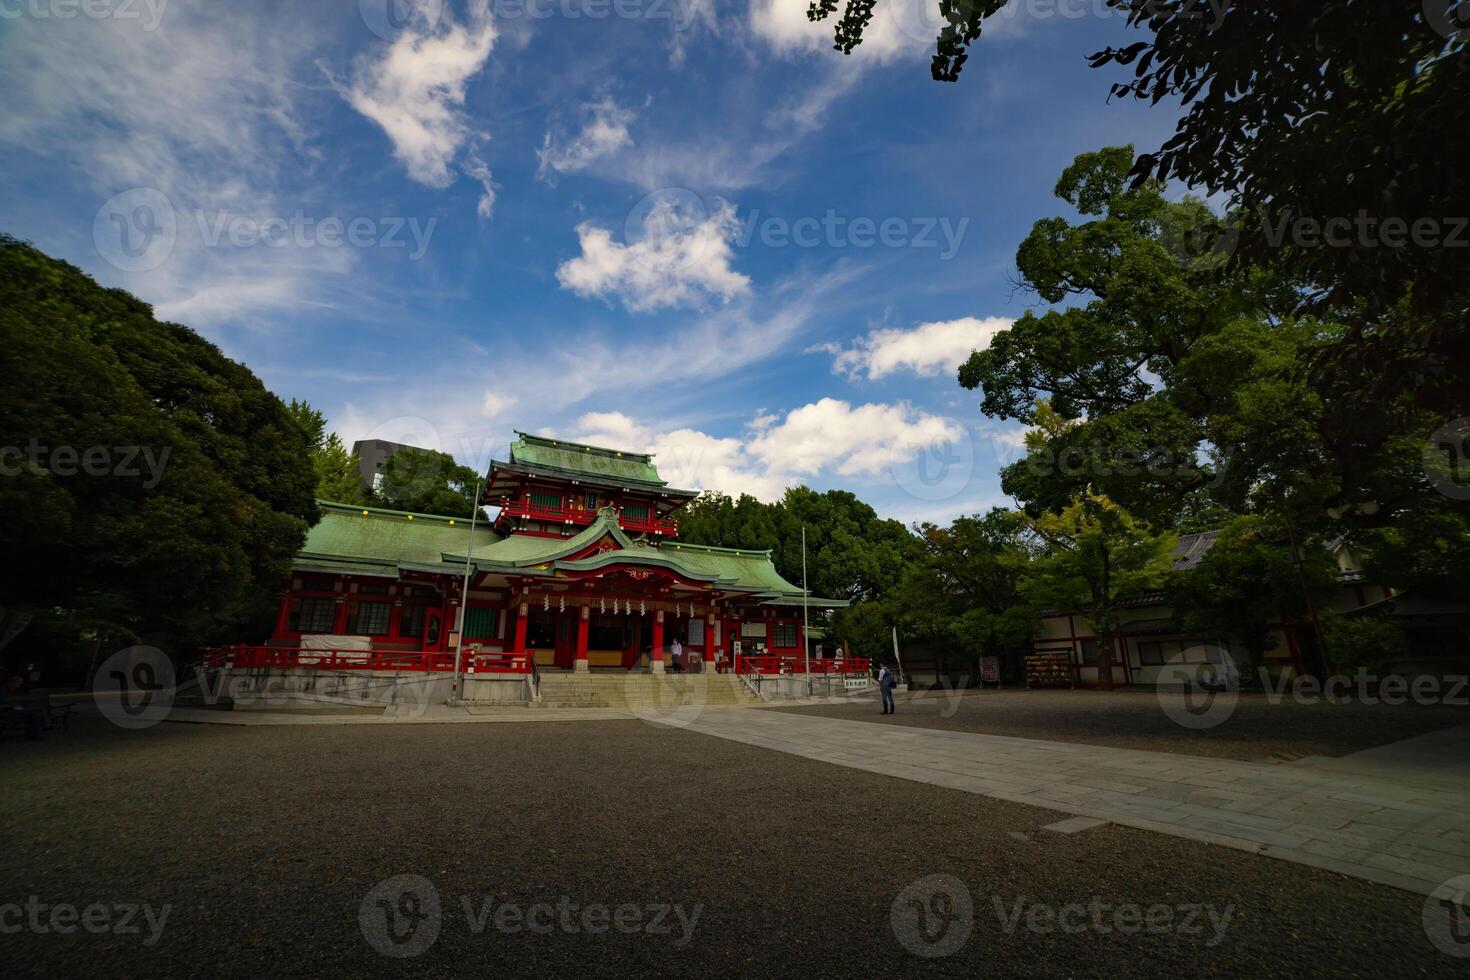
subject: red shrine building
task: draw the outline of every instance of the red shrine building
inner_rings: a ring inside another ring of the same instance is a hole
[[[673,488],[661,479],[651,456],[517,433],[506,461],[493,461],[480,501],[497,512],[489,522],[321,502],[322,519],[309,533],[284,593],[269,650],[361,651],[377,662],[417,662],[417,669],[451,669],[461,622],[469,667],[510,661],[543,670],[665,670],[676,640],[694,668],[728,669],[735,655],[760,653],[797,662],[804,654],[802,590],[778,574],[769,552],[713,547],[679,539],[678,511],[698,493]],[[813,613],[846,605],[845,601],[807,597],[805,604]]]

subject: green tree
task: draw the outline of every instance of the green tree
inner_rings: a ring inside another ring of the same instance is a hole
[[[316,495],[318,499],[347,504],[370,504],[375,502],[371,492],[363,486],[358,470],[359,458],[347,450],[340,437],[334,432],[327,432],[325,415],[304,401],[292,399],[286,408],[310,442],[313,467],[317,475]]]
[[[1043,219],[1017,252],[1022,281],[1046,301],[1067,305],[1023,317],[960,367],[961,385],[982,391],[985,414],[1033,423],[1025,457],[1002,471],[1002,486],[1034,515],[1062,509],[1074,495],[1101,492],[1153,526],[1203,529],[1239,514],[1265,514],[1301,538],[1346,536],[1368,555],[1374,575],[1395,585],[1464,578],[1470,557],[1470,505],[1443,492],[1424,456],[1428,437],[1440,421],[1411,387],[1387,395],[1377,390],[1374,373],[1324,375],[1318,368],[1349,332],[1348,315],[1327,317],[1293,312],[1296,288],[1274,271],[1227,265],[1178,251],[1172,243],[1209,226],[1208,210],[1195,201],[1168,202],[1154,185],[1131,186],[1129,150],[1111,149],[1080,156],[1059,180],[1056,192],[1082,215],[1082,220]]]
[[[7,381],[0,393],[0,466],[0,536],[6,543],[4,586],[7,606],[63,619],[110,642],[144,637],[182,652],[189,644],[240,636],[270,619],[277,591],[317,514],[309,445],[283,404],[251,374],[187,327],[156,321],[150,307],[120,290],[103,289],[79,270],[12,238],[0,237],[0,369]]]
[[[814,595],[857,601],[879,597],[898,580],[904,563],[914,554],[915,538],[901,522],[879,518],[874,509],[847,491],[818,492],[803,486],[788,489],[780,501],[768,504],[746,494],[734,499],[718,492],[706,492],[679,512],[680,540],[726,547],[772,550],[772,561],[786,580],[799,584],[802,577],[802,531],[806,529],[807,585]]]
[[[1024,587],[1025,594],[1041,608],[1081,609],[1098,639],[1099,687],[1112,689],[1117,634],[1121,631],[1120,612],[1125,604],[1159,588],[1172,567],[1171,553],[1179,539],[1169,531],[1158,535],[1106,496],[1090,494],[1078,498],[1059,513],[1048,513],[1032,521],[1032,528],[1044,543],[1045,551],[1031,566]]]
[[[1294,298],[1297,311],[1348,311],[1346,331],[1314,361],[1314,376],[1325,383],[1344,375],[1360,390],[1389,400],[1406,389],[1442,423],[1469,414],[1470,390],[1453,366],[1470,360],[1470,333],[1464,329],[1464,312],[1470,305],[1470,248],[1464,248],[1463,202],[1470,197],[1470,173],[1443,147],[1470,144],[1470,32],[1462,29],[1460,0],[1279,0],[1271,3],[1161,2],[1157,0],[1107,0],[1143,38],[1092,54],[1092,66],[1123,68],[1132,78],[1111,85],[1111,96],[1184,108],[1171,139],[1133,162],[1132,179],[1176,182],[1223,197],[1233,215],[1232,248],[1241,267],[1275,267],[1302,286]],[[944,19],[931,69],[938,80],[955,81],[986,18],[1001,12],[1006,0],[968,0],[940,4]],[[835,28],[835,47],[848,54],[860,43],[874,10],[874,0],[850,0]],[[813,0],[808,17],[821,21],[837,10],[837,0]],[[1270,71],[1261,70],[1263,52],[1269,53]]]
[[[1313,608],[1322,606],[1337,590],[1336,562],[1320,541],[1309,541],[1299,549],[1300,568],[1286,530],[1259,515],[1236,518],[1221,530],[1207,554],[1195,568],[1170,574],[1164,586],[1165,603],[1172,608],[1181,631],[1208,637],[1238,637],[1251,666],[1262,664],[1270,634],[1280,625],[1283,619],[1305,622]]]
[[[997,656],[1013,663],[1027,650],[1037,622],[1037,611],[1022,591],[1022,584],[1037,553],[1037,541],[1024,514],[997,508],[983,515],[962,516],[946,527],[927,523],[918,526],[921,554],[909,564],[889,604],[906,636],[925,638],[961,655],[976,671],[981,656]]]
[[[471,468],[460,465],[447,453],[409,448],[399,450],[385,464],[381,483],[378,489],[378,498],[382,505],[394,509],[455,517],[469,518],[473,512],[476,493],[482,486],[481,477]]]

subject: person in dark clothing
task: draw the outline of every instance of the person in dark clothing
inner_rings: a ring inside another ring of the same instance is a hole
[[[33,740],[40,739],[43,733],[49,726],[48,714],[44,705],[16,703],[16,699],[23,686],[23,679],[18,673],[9,677],[0,688],[0,711],[22,713],[26,737]]]
[[[881,713],[886,715],[895,713],[893,690],[897,683],[895,673],[885,664],[880,670],[878,681],[883,709]]]

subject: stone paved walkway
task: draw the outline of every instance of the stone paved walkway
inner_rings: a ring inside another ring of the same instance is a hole
[[[830,763],[1240,849],[1427,894],[1451,878],[1470,873],[1470,773],[1462,766],[1436,767],[1437,760],[1470,758],[1470,726],[1451,729],[1341,759],[1276,765],[999,736],[890,726],[778,712],[748,711],[704,711],[685,726],[688,730]]]

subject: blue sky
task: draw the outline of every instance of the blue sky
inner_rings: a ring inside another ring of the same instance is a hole
[[[935,0],[885,0],[866,44],[849,58],[829,49],[830,26],[805,23],[806,0],[491,0],[348,0],[224,5],[168,0],[98,0],[90,15],[68,0],[26,0],[0,16],[0,85],[8,94],[0,131],[8,178],[0,187],[0,227],[154,304],[159,316],[192,325],[249,366],[279,395],[310,400],[347,441],[371,436],[434,446],[480,468],[520,429],[653,452],[671,483],[774,497],[792,483],[851,489],[892,518],[940,521],[1005,502],[995,471],[1018,452],[1019,428],[985,419],[953,378],[958,362],[1037,299],[1015,289],[1014,250],[1036,219],[1065,212],[1050,188],[1076,153],[1125,142],[1152,149],[1173,129],[1173,111],[1106,102],[1110,71],[1088,69],[1085,55],[1132,37],[1100,0],[1027,0],[979,41],[958,85],[928,79]]]

